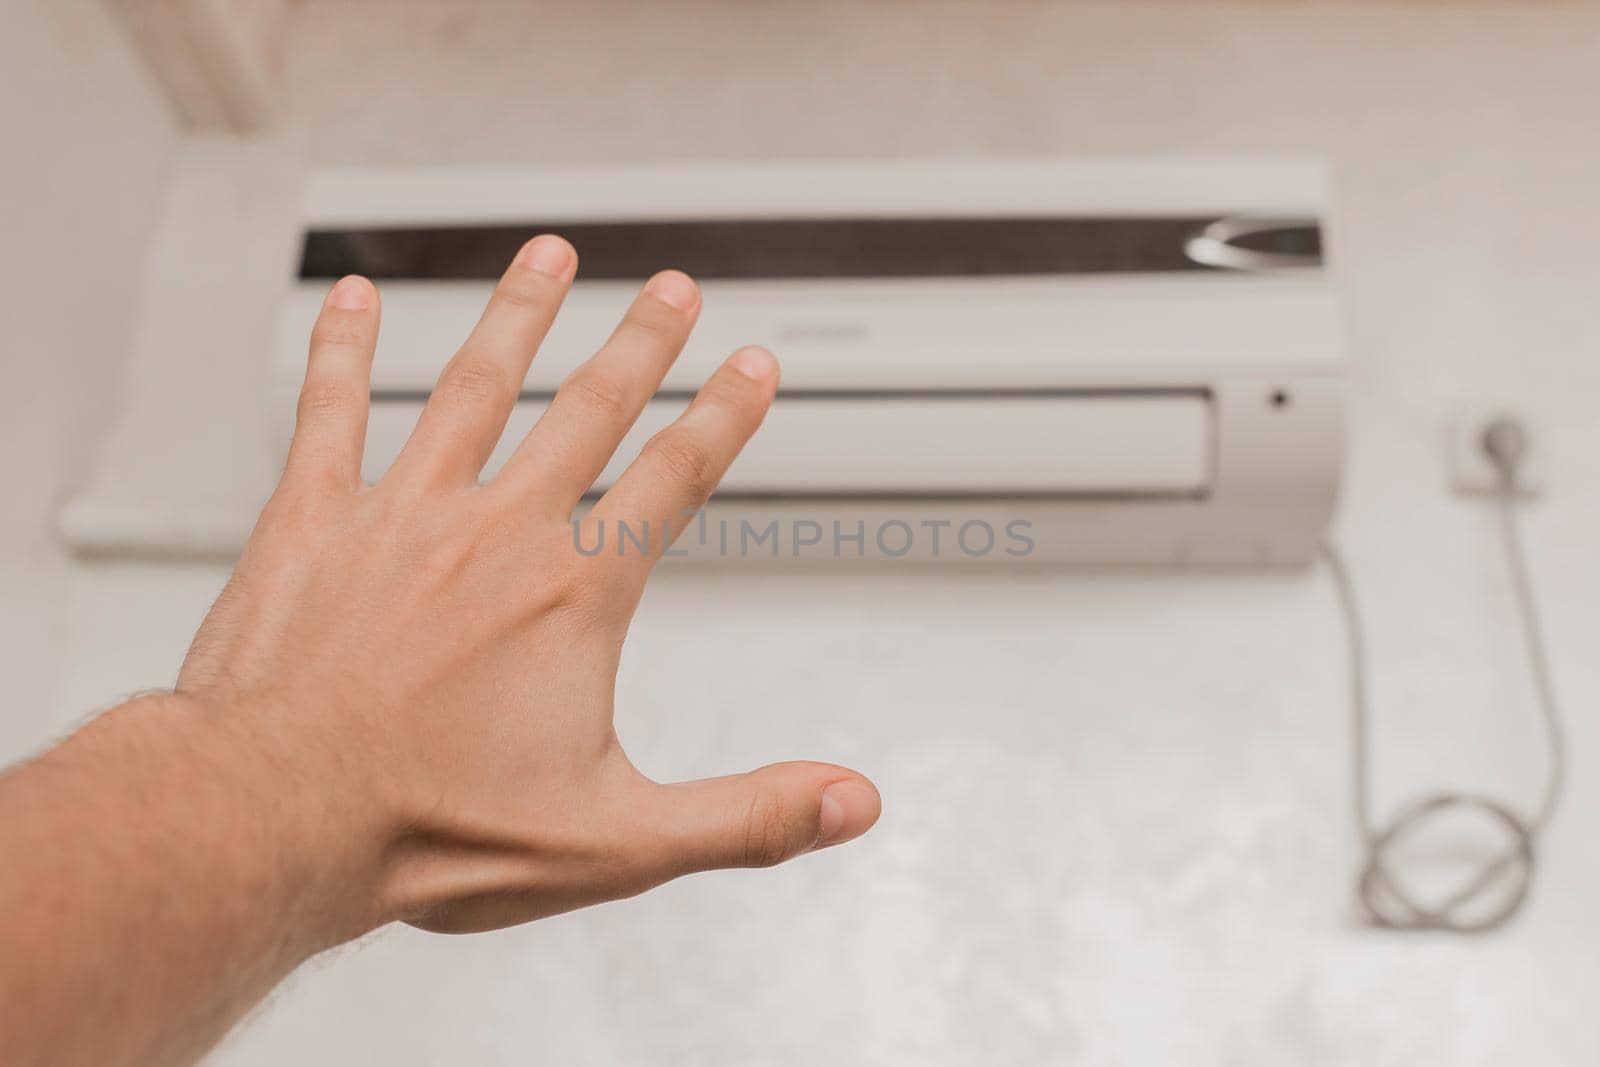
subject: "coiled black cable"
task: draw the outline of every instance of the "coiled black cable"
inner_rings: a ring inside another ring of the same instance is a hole
[[[1518,475],[1526,441],[1519,425],[1503,418],[1487,427],[1481,444],[1501,476],[1494,495],[1531,675],[1548,744],[1549,770],[1541,800],[1531,815],[1522,815],[1496,799],[1472,793],[1447,791],[1422,795],[1381,823],[1372,816],[1370,718],[1365,638],[1353,582],[1341,554],[1330,544],[1322,545],[1322,555],[1332,575],[1347,633],[1352,730],[1355,815],[1364,846],[1363,868],[1357,884],[1358,899],[1369,922],[1380,927],[1402,930],[1441,930],[1466,934],[1496,930],[1513,917],[1526,901],[1535,869],[1539,837],[1555,813],[1562,792],[1566,760],[1564,733],[1554,692],[1543,633],[1516,514],[1520,495]],[[1422,901],[1395,873],[1394,849],[1398,843],[1440,816],[1464,811],[1484,813],[1503,831],[1504,845],[1490,854],[1457,887],[1436,901]]]

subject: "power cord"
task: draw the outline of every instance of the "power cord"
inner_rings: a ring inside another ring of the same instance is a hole
[[[1320,549],[1332,575],[1347,633],[1349,689],[1353,732],[1353,779],[1356,821],[1364,843],[1363,867],[1358,882],[1358,897],[1369,923],[1396,930],[1440,930],[1463,934],[1490,932],[1502,926],[1517,913],[1527,898],[1536,864],[1538,838],[1554,815],[1562,791],[1566,757],[1564,733],[1551,679],[1545,643],[1516,514],[1520,493],[1519,474],[1527,449],[1526,433],[1518,422],[1504,417],[1489,423],[1479,441],[1498,474],[1494,495],[1537,702],[1548,742],[1549,770],[1541,801],[1531,816],[1522,816],[1502,802],[1480,794],[1448,791],[1426,794],[1401,807],[1387,822],[1379,823],[1372,814],[1370,720],[1365,637],[1352,579],[1342,556],[1330,542]],[[1425,902],[1395,872],[1395,845],[1443,815],[1473,811],[1487,816],[1504,831],[1505,845],[1484,858],[1461,884],[1436,902]]]

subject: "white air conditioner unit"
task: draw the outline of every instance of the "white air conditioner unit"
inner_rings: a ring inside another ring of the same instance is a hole
[[[690,271],[703,285],[701,322],[682,357],[595,489],[601,492],[729,352],[750,342],[769,346],[783,363],[783,384],[768,420],[683,543],[692,557],[924,559],[1136,564],[1298,564],[1309,560],[1334,508],[1341,461],[1342,361],[1337,304],[1322,257],[1327,198],[1321,168],[1292,162],[1148,161],[758,165],[592,171],[323,173],[310,182],[300,281],[283,309],[275,368],[282,446],[303,366],[305,335],[332,278],[353,271],[376,279],[385,300],[364,474],[376,479],[400,449],[441,367],[476,320],[494,279],[524,238],[545,230],[567,234],[580,252],[579,279],[527,379],[521,399],[488,476],[538,417],[559,383],[607,335],[644,276],[669,265]]]

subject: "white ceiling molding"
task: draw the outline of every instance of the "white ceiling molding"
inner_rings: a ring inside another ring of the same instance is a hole
[[[280,110],[278,71],[288,0],[106,0],[120,14],[181,117],[191,129],[251,133],[267,127]]]

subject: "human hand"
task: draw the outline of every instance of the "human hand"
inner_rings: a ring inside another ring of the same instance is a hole
[[[578,259],[566,241],[546,235],[526,244],[502,278],[479,323],[443,372],[409,442],[384,479],[369,488],[359,477],[379,316],[378,292],[363,278],[345,278],[333,288],[315,325],[290,459],[232,578],[200,630],[178,680],[177,694],[271,733],[273,746],[304,769],[296,787],[328,790],[317,799],[359,872],[341,904],[356,931],[396,918],[433,931],[469,931],[504,926],[639,892],[681,875],[710,868],[770,865],[865,833],[879,815],[879,794],[863,776],[833,765],[795,761],[721,779],[666,785],[649,780],[629,762],[613,728],[613,689],[623,639],[660,545],[650,554],[582,556],[575,548],[571,516],[683,346],[700,307],[695,283],[676,271],[653,276],[601,350],[570,377],[506,466],[485,485],[478,478],[509,417],[526,370],[575,275]],[[701,506],[761,421],[777,388],[777,363],[759,347],[734,352],[675,423],[658,434],[584,520],[658,524]]]

